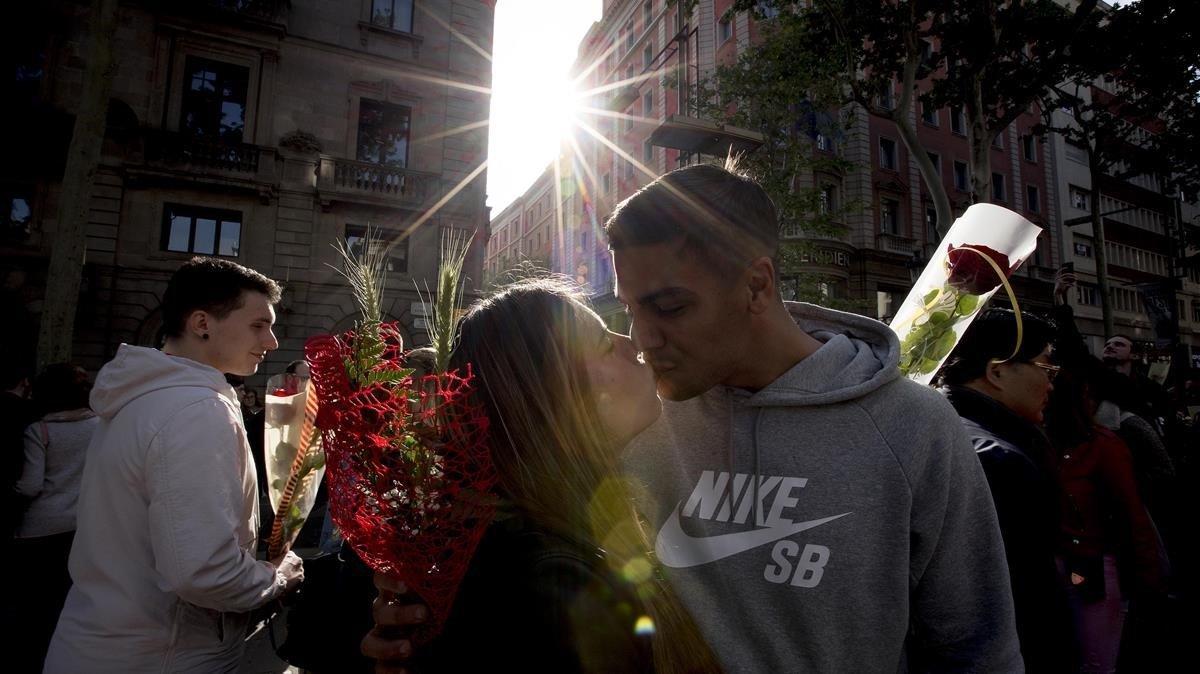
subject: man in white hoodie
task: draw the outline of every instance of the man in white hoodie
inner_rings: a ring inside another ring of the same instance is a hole
[[[122,345],[115,358],[99,372],[90,403],[102,420],[89,449],[78,505],[77,531],[69,564],[73,582],[44,666],[46,673],[235,672],[240,662],[249,612],[288,591],[303,579],[302,563],[293,552],[269,562],[255,560],[258,514],[256,476],[237,399],[224,374],[250,375],[278,343],[272,331],[280,289],[275,282],[254,271],[225,260],[198,257],[184,264],[172,277],[162,303],[164,342],[162,350]]]

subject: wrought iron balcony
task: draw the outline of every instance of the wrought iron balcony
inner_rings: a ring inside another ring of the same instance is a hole
[[[418,207],[435,194],[441,178],[438,174],[418,171],[405,168],[326,156],[321,156],[318,171],[318,190],[323,201],[343,200],[409,207]]]
[[[147,162],[174,167],[184,167],[201,171],[215,170],[225,172],[258,174],[261,147],[243,143],[231,143],[214,139],[173,132],[151,131],[147,134],[145,149]]]
[[[289,0],[156,0],[150,4],[158,7],[159,11],[180,15],[185,15],[219,22],[238,21],[276,31],[284,27],[291,4]]]

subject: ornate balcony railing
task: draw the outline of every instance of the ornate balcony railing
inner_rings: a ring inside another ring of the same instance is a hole
[[[877,249],[888,252],[910,255],[919,247],[919,242],[914,238],[886,232],[878,232],[876,236]]]
[[[228,171],[239,173],[258,174],[261,147],[243,143],[231,143],[213,139],[172,132],[154,131],[147,134],[146,141],[146,159],[153,163],[160,163],[171,166],[188,166],[194,169]]]
[[[322,156],[318,172],[318,188],[325,199],[335,196],[357,200],[364,200],[407,206],[416,206],[426,201],[436,190],[440,177],[436,174],[381,164]]]

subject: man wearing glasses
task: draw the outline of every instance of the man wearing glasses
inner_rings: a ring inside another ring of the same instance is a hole
[[[1054,326],[1036,317],[1022,313],[1023,335],[1018,345],[1016,315],[1010,310],[994,309],[975,319],[940,375],[944,394],[960,415],[987,476],[1005,544],[1021,648],[1027,671],[1064,671],[1069,667],[1070,615],[1056,575],[1055,552],[1058,516],[1054,477],[1050,471],[1052,447],[1039,428],[1058,367],[1052,363]]]

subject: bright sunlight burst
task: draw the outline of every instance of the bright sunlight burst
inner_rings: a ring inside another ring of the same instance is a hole
[[[521,194],[558,155],[561,140],[577,123],[582,99],[569,78],[569,71],[576,58],[578,46],[589,27],[600,18],[602,0],[500,0],[496,5],[493,56],[492,102],[488,157],[488,203],[496,213]]]

